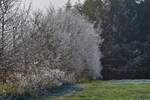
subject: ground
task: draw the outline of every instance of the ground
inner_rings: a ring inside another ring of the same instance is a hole
[[[114,80],[112,81],[87,81],[80,84],[74,85],[63,85],[65,86],[55,88],[51,90],[47,91],[48,94],[41,96],[33,98],[34,97],[26,97],[28,96],[22,97],[12,97],[9,99],[2,99],[2,100],[150,100],[150,80],[124,80],[116,81],[118,80]],[[11,93],[13,90],[11,87],[11,85],[6,85],[4,86],[0,85],[1,88],[2,86],[4,90],[5,87],[7,91]],[[2,90],[0,87],[0,93],[1,95]],[[1,96],[0,99],[1,100],[1,99]],[[8,87],[10,88],[7,88]]]
[[[132,81],[128,80],[123,80],[125,81],[98,81],[86,82],[82,84],[83,88],[84,88],[83,91],[75,93],[75,94],[67,96],[51,97],[44,99],[47,100],[150,100],[150,81],[148,80],[136,80]]]

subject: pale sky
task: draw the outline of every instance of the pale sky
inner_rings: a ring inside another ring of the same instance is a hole
[[[34,9],[44,9],[48,7],[49,5],[53,5],[56,9],[64,6],[68,0],[27,0],[28,2],[32,1],[33,10]],[[74,3],[79,0],[71,0],[72,3]],[[82,2],[85,0],[80,0]]]

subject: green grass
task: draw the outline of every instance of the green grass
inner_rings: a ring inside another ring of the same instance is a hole
[[[83,91],[76,93],[72,95],[67,96],[55,97],[49,97],[44,100],[150,100],[150,84],[140,84],[132,83],[124,84],[126,83],[117,84],[110,81],[96,81],[88,82],[88,81],[83,83],[80,85],[84,87]],[[0,95],[4,94],[4,93],[8,94],[9,93],[14,93],[15,90],[12,85],[8,84],[0,84]]]
[[[136,84],[132,83],[128,84],[114,84],[108,81],[109,82],[97,81],[93,81],[95,82],[91,82],[83,83],[84,87],[85,86],[84,90],[71,96],[57,97],[50,97],[44,100],[150,100],[150,84]]]

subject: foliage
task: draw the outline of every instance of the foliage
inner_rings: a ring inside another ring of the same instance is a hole
[[[0,77],[2,77],[2,82],[4,83],[17,84],[17,94],[23,94],[27,92],[32,94],[38,92],[43,89],[48,88],[66,83],[73,83],[82,79],[97,79],[102,77],[101,74],[102,67],[100,62],[101,54],[98,48],[98,44],[102,43],[93,27],[93,24],[89,22],[81,15],[77,12],[74,12],[71,8],[67,10],[55,11],[54,8],[50,7],[45,14],[40,11],[36,11],[31,14],[30,11],[30,5],[28,9],[18,9],[14,15],[13,22],[8,21],[8,23],[13,30],[9,32],[7,30],[8,36],[4,37],[3,38],[4,32],[0,33],[1,35],[2,45],[0,45],[4,50],[2,49],[3,56],[0,55],[1,61],[0,65],[2,74],[2,76],[0,72]],[[7,50],[3,45],[11,42]],[[3,41],[6,37],[11,40],[9,42]],[[12,0],[14,6],[16,6],[18,2]],[[2,29],[8,26],[3,23],[0,23],[4,26]],[[8,2],[3,6],[11,6]],[[13,14],[10,12],[8,12],[8,15]],[[15,26],[11,24],[14,22]]]
[[[16,86],[12,84],[4,84],[0,83],[0,96],[8,94],[12,93],[10,94],[15,94],[16,90],[15,86],[16,88]]]
[[[21,79],[16,83],[18,84],[16,93],[21,95],[25,93],[28,93],[32,95],[36,95],[38,94],[45,89],[57,86],[61,86],[63,84],[62,81],[65,80],[65,73],[60,71],[61,70],[56,70],[46,71],[42,70],[41,72],[37,73],[32,73],[32,75],[24,76],[26,77],[21,77]]]
[[[85,15],[89,17],[90,20],[95,21],[100,24],[102,31],[101,37],[105,40],[104,41],[101,47],[101,50],[104,56],[101,60],[104,67],[103,73],[104,79],[110,79],[115,78],[119,79],[128,78],[150,78],[147,76],[150,76],[148,73],[149,67],[149,38],[149,20],[149,1],[147,0],[141,0],[137,1],[133,0],[104,0],[106,1],[98,0],[86,0],[85,4],[83,5],[84,7]],[[102,5],[97,5],[100,1]]]

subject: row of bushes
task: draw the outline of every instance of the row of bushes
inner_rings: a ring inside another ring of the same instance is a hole
[[[12,84],[15,88],[16,94],[23,94],[27,93],[32,94],[38,94],[41,90],[52,87],[59,86],[65,83],[74,83],[83,79],[94,79],[101,78],[101,72],[100,74],[102,68],[100,62],[99,62],[101,55],[99,51],[99,45],[102,41],[97,34],[98,31],[94,30],[93,24],[87,21],[85,17],[78,13],[78,11],[74,8],[69,8],[65,10],[61,10],[57,11],[52,8],[53,7],[48,8],[46,14],[41,11],[37,11],[33,13],[30,13],[30,7],[26,10],[16,10],[20,12],[15,13],[11,23],[5,23],[6,25],[10,24],[12,31],[4,31],[0,35],[7,34],[0,39],[2,40],[6,38],[5,36],[9,36],[10,41],[3,41],[2,44],[9,44],[7,49],[4,45],[0,45],[4,49],[0,49],[0,71],[2,72],[3,84]],[[5,5],[10,6],[13,4],[13,7],[9,9],[13,9],[17,4],[16,0],[12,0],[12,2],[8,4],[9,0],[6,0],[7,3],[1,7],[5,9]],[[8,11],[8,15],[13,13]],[[4,2],[0,1],[1,3],[6,3]]]

